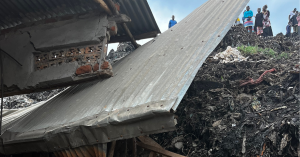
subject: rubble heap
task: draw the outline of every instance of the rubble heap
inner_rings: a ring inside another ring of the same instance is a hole
[[[4,104],[3,108],[4,107],[6,109],[13,109],[24,108],[36,103],[39,102],[47,100],[60,92],[66,88],[60,88],[62,89],[57,89],[48,91],[33,93],[21,95],[17,95],[3,98]]]
[[[291,52],[299,50],[300,42],[300,36],[293,35],[293,37],[292,38],[284,36],[282,33],[280,33],[273,37],[260,37],[258,36],[254,33],[248,33],[246,29],[245,29],[242,24],[237,26],[231,27],[231,28],[227,34],[214,51],[217,52],[221,52],[226,50],[227,46],[235,47],[238,47],[242,45],[251,46],[257,46],[263,48],[270,48],[279,53],[284,52]]]
[[[173,152],[191,157],[212,156],[218,156],[222,157],[233,156],[240,157],[245,156],[300,156],[299,134],[300,118],[300,111],[299,104],[300,100],[299,77],[299,50],[300,48],[299,37],[287,38],[280,34],[275,37],[263,38],[248,34],[246,29],[240,26],[236,26],[231,29],[220,44],[202,66],[178,108],[176,112],[178,122],[176,131],[153,135],[150,136],[163,147]],[[284,52],[290,54],[288,59],[282,58],[276,59],[265,56],[263,54],[249,55],[248,61],[239,61],[223,63],[221,58],[214,59],[215,54],[222,52],[229,46],[249,45],[267,48],[271,48],[278,53]]]
[[[116,51],[114,51],[114,49],[111,50],[107,56],[106,59],[107,60],[112,64],[115,63],[124,57],[128,55],[135,50],[135,48],[132,44],[131,42],[122,42],[124,43],[119,43],[119,44]]]

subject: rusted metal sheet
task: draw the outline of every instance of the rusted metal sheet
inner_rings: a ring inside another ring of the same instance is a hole
[[[209,0],[173,27],[141,47],[114,65],[114,70],[115,74],[112,78],[85,83],[71,87],[55,98],[48,102],[15,125],[7,130],[1,135],[6,153],[14,153],[28,151],[54,151],[58,149],[74,148],[99,143],[105,143],[116,140],[123,139],[127,139],[143,135],[170,131],[175,129],[176,124],[172,111],[176,111],[178,106],[200,67],[207,57],[219,43],[228,31],[249,0]]]

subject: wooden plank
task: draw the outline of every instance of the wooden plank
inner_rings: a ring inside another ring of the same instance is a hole
[[[156,147],[146,144],[137,141],[137,145],[143,148],[157,153],[160,154],[170,157],[186,157],[166,150],[161,148]]]
[[[104,1],[108,7],[114,15],[118,15],[119,13],[116,7],[114,2],[111,0],[104,0]]]
[[[116,141],[112,141],[111,146],[110,148],[108,157],[113,157],[114,156],[114,152],[116,144]]]
[[[137,157],[137,151],[136,142],[136,138],[132,138],[133,150],[132,148],[133,153],[133,157]]]
[[[151,138],[147,136],[141,136],[137,138],[142,142],[142,143],[150,145],[158,148],[162,148],[162,149],[164,148],[160,146],[162,145],[160,145]],[[155,157],[156,155],[156,153],[152,151],[151,153],[150,151],[149,157]],[[165,157],[164,155],[163,157]]]
[[[138,138],[142,143],[153,146],[158,148],[162,148],[163,150],[163,147],[161,146],[151,138],[147,136],[139,136]]]
[[[101,8],[103,8],[107,14],[108,13],[110,15],[112,15],[112,13],[106,3],[102,0],[94,0],[100,4]]]
[[[130,31],[126,24],[127,23],[122,23],[121,25],[123,29],[124,29],[126,33],[129,37],[131,42],[134,46],[136,48],[140,47],[139,46],[136,42],[136,41]]]

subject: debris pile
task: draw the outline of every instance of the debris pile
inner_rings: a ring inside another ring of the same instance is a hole
[[[3,108],[8,109],[13,109],[24,108],[36,103],[39,102],[47,100],[60,92],[66,88],[60,88],[62,89],[57,89],[49,91],[40,92],[36,93],[33,93],[21,95],[17,95],[3,98],[4,105]]]
[[[263,38],[248,34],[246,29],[240,26],[236,26],[231,29],[215,51],[206,61],[202,66],[178,108],[176,112],[178,122],[176,131],[166,133],[151,135],[152,138],[164,148],[173,152],[191,157],[212,156],[226,157],[233,156],[240,157],[245,156],[300,156],[300,146],[299,142],[300,110],[299,53],[300,46],[299,37],[287,38],[280,34],[275,37]],[[235,62],[223,60],[221,56],[228,45],[234,47],[241,45],[249,45],[253,46],[257,45],[263,47],[271,48],[280,53],[284,52],[290,54],[288,59],[283,58],[279,59],[271,58],[261,55],[249,55],[249,60],[245,61]]]
[[[263,48],[270,48],[279,53],[284,52],[292,52],[297,51],[299,50],[300,42],[300,36],[293,35],[295,36],[291,38],[290,37],[286,37],[281,33],[280,33],[273,37],[260,37],[258,36],[254,33],[248,33],[246,29],[245,29],[242,24],[237,26],[231,27],[231,28],[227,34],[216,48],[214,51],[219,52],[223,52],[227,47],[228,46],[234,47],[238,47],[242,45],[249,46],[257,46]]]
[[[128,55],[135,50],[135,47],[130,43],[132,42],[122,42],[124,43],[119,43],[117,50],[115,51],[112,49],[107,56],[106,59],[107,60],[112,64],[115,63],[124,57]]]
[[[247,58],[241,55],[241,53],[235,48],[231,48],[233,47],[228,46],[226,50],[223,52],[219,53],[214,56],[214,59],[220,59],[221,61],[221,63],[240,62],[238,61],[247,61]]]

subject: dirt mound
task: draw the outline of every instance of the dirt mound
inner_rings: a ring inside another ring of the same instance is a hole
[[[178,122],[177,131],[153,135],[150,136],[168,150],[191,157],[208,156],[218,156],[222,157],[233,156],[300,156],[299,134],[300,118],[300,111],[299,104],[300,100],[299,75],[299,37],[287,38],[280,34],[275,37],[263,38],[248,34],[246,29],[240,26],[232,28],[220,44],[202,66],[176,112]],[[222,63],[212,57],[219,52],[222,52],[229,46],[235,47],[240,45],[258,46],[264,48],[271,48],[277,53],[288,53],[289,58],[272,58],[263,54],[249,54],[249,61]]]

